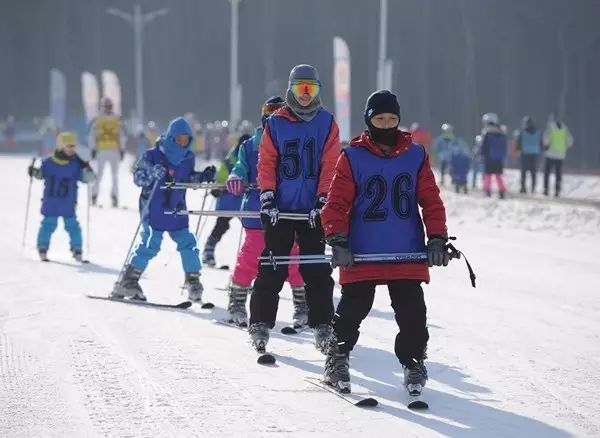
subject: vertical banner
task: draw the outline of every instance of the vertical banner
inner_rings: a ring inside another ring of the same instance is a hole
[[[119,80],[117,76],[113,71],[107,70],[103,70],[101,75],[103,91],[103,97],[109,97],[113,103],[114,111],[116,115],[121,116],[122,115],[121,108],[121,90]]]
[[[336,121],[339,127],[340,133],[340,142],[350,142],[351,136],[350,113],[350,79],[350,55],[347,43],[340,37],[334,37],[334,83],[335,113]]]
[[[66,81],[65,76],[59,69],[52,68],[50,71],[50,81],[49,96],[50,112],[49,114],[55,125],[58,129],[62,129],[64,127],[66,107]]]
[[[82,92],[82,99],[87,122],[88,123],[97,116],[98,112],[99,98],[99,91],[97,79],[94,75],[88,72],[83,72],[81,76]]]

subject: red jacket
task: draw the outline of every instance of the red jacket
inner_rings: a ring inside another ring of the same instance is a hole
[[[321,218],[324,230],[326,236],[336,233],[348,233],[349,227],[349,219],[355,196],[356,189],[349,162],[346,155],[342,153],[337,162],[333,179],[329,191],[327,202],[321,213]],[[375,280],[381,284],[390,280],[403,279],[411,279],[429,282],[429,271],[426,263],[411,263],[407,264],[391,263],[360,263],[348,269],[340,269],[340,283],[344,284],[368,280]],[[445,208],[430,165],[427,153],[424,162],[418,174],[417,187],[417,200],[422,210],[422,217],[428,236],[447,233]],[[373,155],[386,156],[381,148],[371,140],[368,131],[364,131],[360,136],[353,139],[349,147],[366,147]],[[405,152],[411,147],[419,147],[412,144],[411,134],[406,132],[399,132],[397,145],[390,152],[387,156],[398,156]]]
[[[276,147],[273,143],[270,131],[266,124],[259,146],[258,169],[258,175],[257,179],[259,186],[261,192],[267,190],[277,191],[277,168],[279,161],[279,155]],[[319,182],[317,194],[325,194],[330,186],[335,166],[336,161],[340,152],[339,128],[334,119],[321,156]],[[287,108],[283,107],[276,112],[272,117],[283,117],[293,121],[297,120],[296,116],[291,113]]]

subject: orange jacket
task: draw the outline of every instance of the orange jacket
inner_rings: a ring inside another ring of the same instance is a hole
[[[257,182],[261,191],[272,190],[277,191],[277,170],[279,162],[279,156],[278,151],[272,140],[268,125],[266,125],[259,145],[258,170]],[[336,162],[341,149],[340,147],[339,130],[337,123],[333,120],[331,125],[331,129],[324,146],[320,162],[320,171],[318,189],[317,194],[326,194],[332,181]],[[274,113],[273,117],[283,117],[296,122],[297,118],[288,108],[284,107]]]
[[[349,227],[349,220],[356,193],[356,188],[351,168],[346,155],[342,153],[337,161],[335,172],[329,192],[327,202],[321,213],[321,218],[324,230],[326,236],[336,233],[348,233]],[[419,280],[429,282],[429,271],[426,263],[360,263],[348,269],[340,268],[340,284],[371,280],[383,283],[390,280],[405,279]],[[430,165],[427,154],[418,175],[417,188],[417,200],[422,209],[422,216],[428,236],[447,233],[445,208]],[[349,147],[366,147],[373,155],[384,156],[381,148],[371,140],[369,133],[365,131],[362,135],[353,139]],[[407,151],[409,147],[419,147],[412,145],[411,133],[399,132],[397,146],[387,155],[396,157]],[[391,237],[382,235],[383,240]],[[394,238],[402,238],[400,235]]]

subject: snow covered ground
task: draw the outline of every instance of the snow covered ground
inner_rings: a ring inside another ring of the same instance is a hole
[[[91,265],[78,266],[71,261],[65,232],[58,226],[49,255],[54,263],[39,263],[34,248],[42,183],[34,182],[26,249],[20,250],[27,185],[27,158],[1,156],[0,167],[5,183],[0,191],[0,270],[0,436],[345,436],[563,437],[600,435],[600,297],[600,209],[544,201],[512,199],[502,202],[475,195],[467,197],[445,192],[451,233],[460,237],[456,245],[466,253],[478,274],[478,289],[471,289],[463,261],[433,272],[432,283],[426,287],[431,337],[428,364],[430,379],[425,393],[432,409],[422,414],[405,409],[400,368],[392,351],[396,329],[387,294],[381,289],[350,360],[354,392],[375,396],[381,404],[374,410],[362,410],[306,383],[302,377],[320,375],[324,358],[313,348],[309,333],[287,338],[274,329],[270,347],[279,360],[276,367],[257,366],[245,332],[213,323],[225,315],[226,293],[216,288],[228,283],[227,271],[204,270],[205,297],[217,305],[213,312],[196,308],[186,311],[159,310],[86,299],[84,293],[109,294],[137,223],[136,190],[124,169],[122,200],[130,209],[94,208],[91,219]],[[165,237],[163,249],[141,280],[147,295],[152,301],[179,302],[183,275],[174,245]],[[217,250],[218,262],[233,265],[239,233],[239,223],[235,222]],[[289,288],[282,292],[277,328],[291,320],[292,307]],[[202,197],[199,192],[189,192],[190,207],[199,209]],[[85,231],[86,201],[84,196],[78,212]],[[107,184],[100,201],[108,205]],[[202,244],[212,222],[203,231]]]

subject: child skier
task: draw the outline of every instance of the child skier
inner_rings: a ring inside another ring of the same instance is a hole
[[[461,191],[465,194],[468,194],[467,181],[468,173],[470,168],[471,162],[468,152],[464,149],[459,149],[452,154],[450,161],[450,173],[456,193],[460,193]]]
[[[302,63],[291,70],[284,106],[268,118],[259,146],[258,179],[260,190],[260,211],[264,229],[265,248],[262,256],[289,256],[296,237],[302,255],[324,255],[323,231],[319,219],[320,211],[325,202],[336,161],[340,151],[339,129],[331,113],[322,108],[319,93],[321,86],[316,68]],[[288,275],[288,266],[279,264],[274,270],[272,266],[260,266],[251,297],[249,334],[257,352],[263,352],[269,339],[269,330],[274,327],[280,292]],[[309,308],[308,324],[313,330],[316,347],[324,352],[331,330],[331,319],[333,315],[333,283],[331,266],[323,264],[306,264],[299,268],[305,283],[306,299]],[[306,213],[307,221],[279,219],[279,210],[283,212]]]
[[[258,267],[257,260],[264,248],[264,242],[260,220],[244,218],[242,222],[245,234],[233,273],[229,294],[229,321],[242,326],[247,326],[246,298],[252,287],[252,281],[256,278]],[[244,191],[245,185],[256,184],[257,174],[258,150],[264,127],[269,116],[283,106],[284,100],[277,96],[267,100],[262,107],[262,127],[256,129],[254,136],[243,142],[239,150],[238,159],[227,181],[227,190],[234,195],[241,195]],[[305,298],[304,282],[299,272],[297,263],[289,266],[289,274],[287,279],[292,289],[294,309],[293,324],[296,329],[305,326],[308,322],[308,309]],[[242,205],[242,211],[259,211],[260,207],[259,194],[258,190],[250,190],[244,198]],[[295,255],[299,253],[298,247],[295,243],[290,254]]]
[[[503,175],[504,162],[507,156],[508,148],[508,142],[507,137],[501,128],[498,115],[494,113],[487,113],[482,116],[482,124],[483,122],[481,153],[484,161],[484,166],[483,185],[486,196],[491,197],[492,174],[495,177],[499,192],[499,199],[505,199],[506,186],[504,182]]]
[[[48,261],[47,253],[52,235],[57,227],[58,217],[62,217],[65,230],[69,233],[71,253],[77,261],[82,262],[82,237],[81,228],[76,215],[78,181],[89,183],[95,179],[95,175],[88,162],[83,161],[76,153],[77,138],[72,132],[62,132],[57,136],[55,149],[51,156],[43,159],[40,168],[35,168],[32,164],[28,169],[28,176],[44,180],[44,190],[41,211],[43,216],[37,239],[37,248],[41,261]]]
[[[147,211],[147,215],[141,218],[143,225],[140,242],[136,247],[129,262],[124,268],[124,272],[112,291],[111,297],[139,300],[147,300],[138,281],[151,259],[157,255],[160,250],[164,231],[168,233],[172,240],[177,243],[177,249],[180,253],[185,277],[184,289],[187,289],[190,301],[201,302],[203,287],[199,280],[201,265],[195,235],[189,231],[189,216],[164,214],[174,210],[186,210],[185,190],[159,189],[167,182],[209,182],[214,180],[216,170],[214,166],[209,166],[202,172],[194,172],[195,157],[190,148],[193,137],[191,128],[185,118],[179,117],[170,122],[167,130],[158,140],[153,148],[145,152],[142,158],[137,164],[134,174],[134,183],[142,189],[140,197],[140,212]],[[154,185],[159,186],[153,193]]]
[[[350,391],[349,354],[358,340],[360,324],[368,314],[373,303],[376,285],[383,284],[387,285],[399,330],[395,342],[395,353],[404,369],[404,383],[410,392],[418,394],[428,378],[424,361],[429,336],[426,324],[426,308],[421,282],[429,282],[428,266],[446,266],[450,258],[446,250],[447,234],[445,209],[429,163],[429,158],[422,146],[412,143],[410,133],[399,131],[400,111],[396,96],[385,89],[374,93],[368,98],[364,112],[367,130],[353,140],[339,158],[322,217],[327,242],[333,248],[332,267],[340,266],[340,282],[342,286],[342,296],[333,319],[334,332],[329,341],[324,372],[324,382],[345,393]],[[368,263],[354,264],[353,253],[368,254],[426,252],[428,256],[428,263]],[[427,230],[428,242],[426,246],[423,222]],[[424,215],[419,214],[419,205]]]

